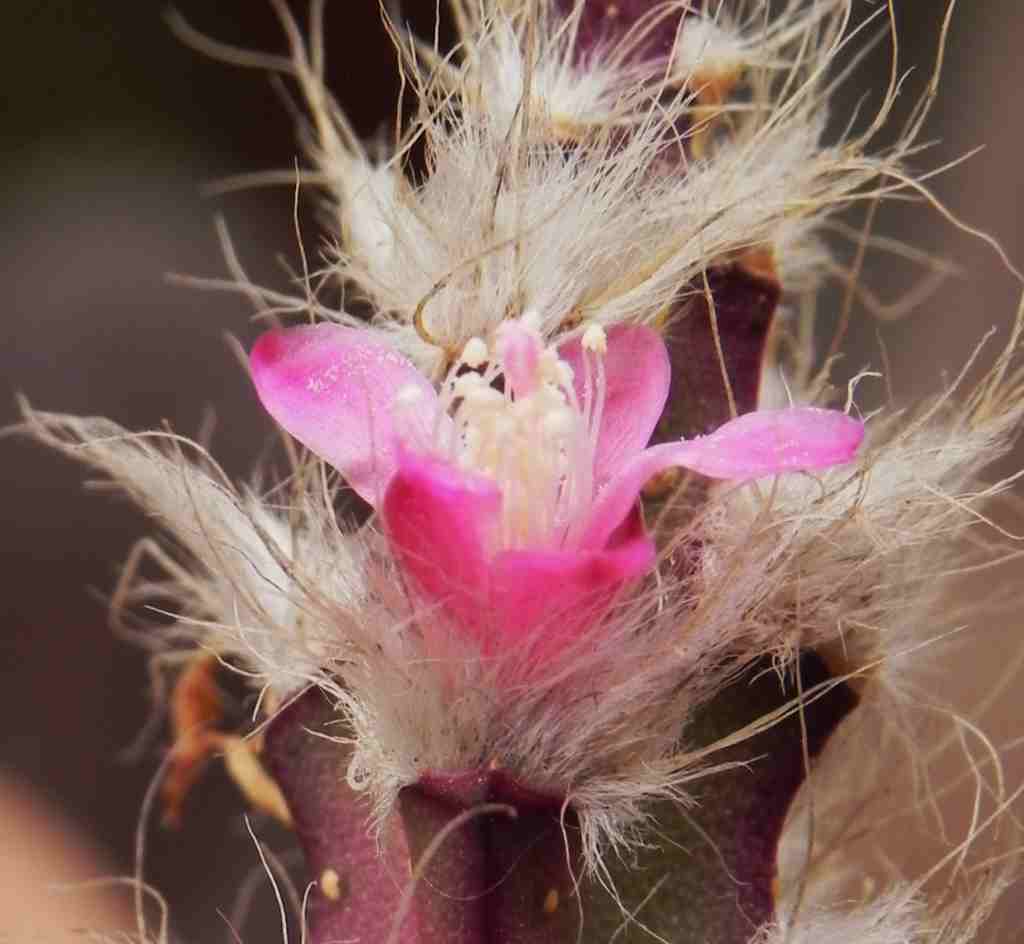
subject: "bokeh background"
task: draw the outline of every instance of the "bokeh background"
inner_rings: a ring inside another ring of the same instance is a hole
[[[212,448],[229,473],[244,478],[270,431],[223,336],[228,332],[247,342],[259,331],[243,298],[173,285],[166,274],[226,275],[212,220],[221,213],[254,281],[284,288],[298,257],[290,188],[205,197],[204,185],[230,174],[293,166],[296,156],[292,122],[264,75],[207,61],[172,38],[159,0],[7,0],[4,6],[5,49],[0,59],[0,298],[0,425],[16,420],[15,394],[25,394],[38,408],[108,416],[135,430],[167,424],[193,434],[211,408],[219,418]],[[127,503],[82,492],[83,470],[25,441],[1,440],[4,487],[0,492],[0,800],[17,813],[0,813],[0,887],[42,889],[48,879],[130,872],[137,810],[157,764],[159,740],[129,751],[151,711],[144,653],[111,635],[104,606],[120,562],[148,524]],[[1020,184],[1024,19],[1015,0],[966,1],[954,16],[941,97],[927,128],[934,147],[916,160],[919,170],[940,165],[982,144],[986,149],[933,181],[935,191],[957,214],[996,236],[1014,261],[1024,264]],[[991,250],[920,205],[900,204],[883,210],[879,228],[956,261],[965,271],[908,318],[880,326],[860,312],[850,335],[856,366],[879,363],[877,332],[885,338],[898,396],[934,391],[991,325],[1005,330],[1017,304],[1017,286]],[[229,938],[217,908],[230,912],[239,887],[259,864],[233,788],[215,766],[191,804],[183,830],[150,832],[146,876],[171,902],[175,937],[195,943]],[[360,132],[370,135],[389,119],[397,93],[393,54],[379,22],[377,0],[336,0],[327,6],[331,87]],[[229,43],[282,52],[285,44],[266,4],[254,0],[180,0],[179,8],[195,26]],[[895,120],[906,114],[932,69],[944,4],[938,0],[897,0],[902,68],[911,69]],[[1020,642],[1015,625],[986,629],[942,685],[966,706]],[[0,940],[57,940],[61,933],[48,898],[26,896],[0,910]],[[839,116],[854,107],[867,86],[879,96],[888,74],[888,48],[882,44],[836,104]],[[870,257],[865,278],[882,297],[894,299],[919,276],[883,257]],[[1020,711],[1011,695],[984,723],[998,744],[1020,734]],[[275,913],[263,893],[244,935],[247,942],[280,940]],[[315,253],[318,240],[311,197],[300,215],[306,245]],[[84,851],[46,858],[48,849],[75,833]],[[422,23],[429,23],[434,1],[407,0],[406,7]],[[96,918],[80,910],[77,926],[97,927]],[[1016,934],[1011,900],[1002,926]],[[876,8],[863,0],[859,16]]]

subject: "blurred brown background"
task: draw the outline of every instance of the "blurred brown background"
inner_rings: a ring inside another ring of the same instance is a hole
[[[211,220],[223,212],[249,273],[258,282],[283,287],[288,278],[276,255],[297,259],[290,190],[259,191],[218,199],[201,197],[202,184],[236,172],[292,167],[296,149],[290,120],[263,75],[209,62],[176,42],[162,21],[160,0],[8,0],[4,7],[7,42],[0,63],[2,142],[0,149],[0,266],[5,302],[0,328],[0,423],[14,421],[14,394],[24,392],[38,408],[109,416],[137,430],[167,422],[179,432],[194,433],[209,406],[222,418],[212,446],[229,473],[244,477],[270,430],[222,337],[227,330],[248,341],[258,332],[240,298],[169,286],[166,272],[219,276],[225,273]],[[0,496],[3,589],[0,640],[0,780],[22,784],[61,809],[106,858],[104,873],[129,873],[136,813],[157,761],[156,743],[140,759],[123,756],[150,712],[143,654],[111,636],[103,601],[130,546],[147,528],[143,517],[116,499],[82,494],[82,470],[24,441],[3,440],[4,488]],[[987,150],[935,181],[936,192],[972,223],[997,235],[1015,261],[1024,263],[1019,167],[1024,21],[1014,0],[964,3],[954,20],[942,97],[929,125],[935,149],[918,159],[918,169],[936,166],[982,143]],[[968,270],[910,319],[883,328],[898,393],[933,390],[991,325],[1005,326],[1016,305],[1016,288],[991,251],[920,207],[901,205],[882,212],[882,230],[952,257]],[[192,802],[184,830],[150,833],[147,876],[171,901],[175,936],[190,942],[228,938],[216,908],[230,910],[239,885],[258,863],[231,785],[215,770]],[[378,19],[377,0],[336,0],[327,6],[331,86],[360,131],[370,135],[388,117],[397,92],[393,56]],[[198,27],[228,42],[281,52],[285,46],[266,4],[252,0],[180,0],[179,9]],[[943,4],[936,0],[897,0],[904,68],[912,67],[897,122],[921,89],[933,59]],[[978,664],[950,679],[968,699],[1018,640],[1013,626],[978,648]],[[864,65],[836,112],[853,107],[867,83],[878,92],[888,74],[885,44]],[[867,278],[880,295],[891,298],[910,285],[906,273],[885,259],[870,259]],[[875,324],[861,317],[852,330],[853,359],[878,364]],[[247,943],[280,939],[273,909],[260,911],[244,930]],[[1019,713],[1013,703],[987,724],[997,744],[1020,733]],[[0,814],[0,861],[15,854],[4,832],[15,824]],[[434,3],[410,0],[406,5],[425,24]],[[316,229],[305,214],[307,246],[317,246]],[[46,938],[42,926],[15,933]]]

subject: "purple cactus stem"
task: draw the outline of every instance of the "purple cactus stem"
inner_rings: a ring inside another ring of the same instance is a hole
[[[296,833],[303,848],[310,880],[318,880],[307,907],[309,941],[321,944],[332,941],[385,942],[390,935],[409,874],[409,855],[399,823],[385,830],[381,847],[370,831],[370,805],[365,794],[353,791],[346,781],[349,747],[328,739],[345,734],[328,699],[318,691],[312,689],[285,708],[268,728],[264,750],[266,764],[284,793],[292,813]],[[395,944],[420,944],[413,917],[404,922]],[[339,878],[336,891],[322,877],[331,871]]]
[[[556,9],[564,16],[570,16],[579,5],[578,22],[575,45],[578,59],[582,60],[628,37],[637,39],[630,58],[634,62],[653,63],[668,58],[671,54],[685,10],[678,8],[667,8],[665,3],[658,0],[582,0],[556,0]]]
[[[755,737],[714,754],[710,762],[739,765],[693,783],[691,791],[696,804],[688,810],[665,800],[649,808],[652,826],[645,845],[630,860],[610,860],[609,875],[632,922],[597,883],[585,883],[581,888],[587,942],[645,942],[658,938],[678,944],[747,944],[758,927],[774,919],[778,845],[785,819],[805,775],[803,731],[799,716],[794,714]],[[734,733],[790,700],[797,693],[795,684],[781,686],[769,659],[759,661],[699,712],[687,729],[687,743],[706,745]],[[813,762],[837,726],[857,704],[856,694],[845,684],[836,684],[803,708],[807,755]],[[826,666],[816,654],[805,652],[798,665],[805,692],[830,678]]]
[[[344,780],[349,751],[346,745],[323,737],[340,734],[337,715],[321,693],[309,691],[278,715],[268,729],[265,750],[267,764],[288,800],[311,880],[331,870],[340,878],[338,899],[331,900],[320,886],[312,894],[308,911],[309,939],[314,944],[342,941],[384,944],[402,919],[396,944],[480,944],[550,944],[574,940],[580,921],[567,854],[576,859],[578,827],[571,810],[563,818],[563,799],[531,790],[515,782],[506,772],[494,769],[450,775],[430,774],[401,791],[398,814],[386,825],[380,846],[370,831],[370,808],[365,795],[354,792]],[[431,849],[431,842],[451,823],[451,827]]]
[[[341,881],[333,899],[323,881],[309,902],[309,940],[314,944],[343,940],[371,944],[549,944],[649,940],[647,929],[679,944],[745,944],[756,927],[774,918],[777,846],[785,818],[805,775],[803,732],[809,757],[816,757],[839,722],[858,702],[846,685],[835,685],[805,707],[803,724],[793,715],[752,739],[715,754],[713,763],[738,762],[738,766],[694,783],[694,809],[663,800],[650,808],[652,828],[633,857],[607,859],[608,876],[621,897],[621,907],[601,883],[583,878],[577,814],[556,792],[533,789],[497,766],[457,773],[428,772],[400,793],[396,811],[383,830],[380,845],[370,831],[369,803],[344,781],[350,748],[321,735],[337,733],[338,716],[319,692],[308,692],[274,719],[267,733],[266,758],[290,805],[312,879],[332,869]],[[685,732],[688,745],[710,744],[778,708],[795,694],[794,685],[783,687],[768,664],[756,666],[697,713]],[[807,652],[799,663],[805,690],[830,679],[823,661]]]
[[[703,278],[687,288],[678,304],[686,306],[681,316],[670,319],[665,338],[673,368],[668,402],[654,437],[657,442],[708,434],[729,420],[732,412],[718,351],[720,345],[737,414],[741,415],[756,410],[765,352],[781,292],[780,282],[769,272],[755,270],[739,261],[708,270],[708,288],[714,303],[714,326],[706,299]]]
[[[427,774],[419,783],[402,791],[400,799],[401,814],[413,859],[424,864],[416,894],[422,941],[509,944],[552,944],[575,940],[579,926],[579,904],[572,896],[574,872],[579,871],[576,818],[570,810],[563,816],[564,802],[560,797],[531,791],[500,770],[492,769],[452,776]]]

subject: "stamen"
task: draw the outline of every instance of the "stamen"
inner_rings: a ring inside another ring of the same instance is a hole
[[[488,361],[489,357],[488,349],[486,344],[481,338],[473,337],[464,346],[460,360],[464,364],[468,367],[475,370],[479,368]]]
[[[550,439],[568,439],[572,434],[576,425],[575,419],[568,410],[549,411],[542,419],[541,432],[543,437]]]
[[[482,377],[478,373],[468,372],[457,377],[452,384],[452,394],[454,398],[465,398],[473,395],[482,388],[489,389],[484,386]]]
[[[522,319],[503,322],[497,333],[497,353],[505,375],[507,392],[516,397],[526,397],[536,388],[543,347],[539,332],[532,328],[525,315]]]
[[[596,323],[591,323],[585,330],[582,337],[582,346],[584,350],[600,355],[607,354],[607,336],[605,331],[602,326]]]
[[[541,314],[535,309],[529,309],[518,319],[522,327],[540,337],[542,322]]]
[[[595,389],[593,395],[593,402],[589,418],[588,434],[592,448],[596,449],[596,445],[603,416],[603,412],[607,391],[606,372],[603,357],[598,353],[584,354],[585,360],[594,362],[594,369]]]
[[[593,466],[597,433],[601,420],[606,383],[603,359],[608,340],[602,326],[592,323],[583,335],[584,390],[579,398],[573,384],[573,368],[559,357],[557,349],[545,346],[540,332],[541,316],[532,313],[500,325],[492,351],[481,338],[469,340],[442,386],[442,407],[453,417],[450,459],[462,467],[492,476],[502,493],[502,518],[496,539],[502,547],[562,546],[576,538],[576,523],[584,521],[593,495]],[[495,380],[503,378],[503,390],[496,389]]]

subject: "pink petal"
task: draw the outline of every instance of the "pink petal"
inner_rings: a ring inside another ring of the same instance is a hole
[[[428,605],[438,604],[469,634],[479,638],[488,617],[489,570],[488,553],[491,536],[501,509],[501,496],[497,485],[488,477],[463,471],[435,457],[410,453],[403,450],[399,456],[398,468],[385,493],[382,514],[386,533],[399,566]]]
[[[613,477],[621,466],[646,446],[664,408],[669,389],[671,370],[664,342],[657,332],[645,326],[617,326],[608,331],[607,352],[603,356],[606,391],[595,456],[595,482],[598,488]],[[579,339],[574,339],[559,347],[559,354],[573,369],[575,391],[582,407],[593,395],[592,390],[588,395],[582,346]]]
[[[263,405],[287,432],[340,471],[354,490],[370,503],[377,505],[395,469],[398,435],[428,436],[437,412],[437,397],[430,382],[407,359],[366,331],[329,323],[270,331],[257,340],[250,357],[251,375]],[[412,391],[419,401],[399,407],[395,399]]]
[[[850,461],[854,456],[864,436],[863,423],[840,412],[809,407],[754,411],[731,420],[709,435],[684,442],[667,443],[651,447],[636,456],[598,496],[583,541],[586,546],[600,545],[616,529],[635,503],[641,489],[653,476],[670,467],[683,467],[710,477],[741,481],[792,471],[823,469]]]
[[[711,477],[743,481],[789,471],[823,469],[850,461],[854,456],[864,436],[863,423],[839,411],[808,407],[753,411],[729,421],[709,435],[676,445],[683,466]]]
[[[492,627],[489,639],[485,641],[485,653],[494,654],[522,650],[523,663],[530,668],[538,667],[578,640],[602,617],[625,582],[647,573],[654,564],[656,553],[653,541],[641,531],[612,549],[586,552],[513,550],[499,553],[492,563],[491,574]]]

